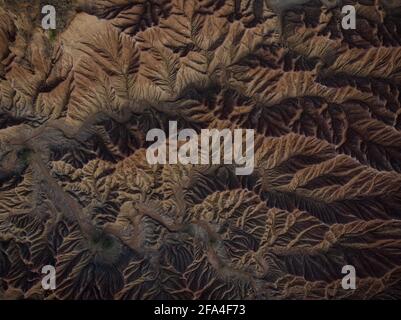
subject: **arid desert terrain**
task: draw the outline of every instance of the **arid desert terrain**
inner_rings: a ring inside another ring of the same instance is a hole
[[[401,0],[320,1],[224,0],[104,0],[26,1],[0,0],[0,299],[401,299]],[[168,130],[170,121],[176,121],[179,129],[254,130],[254,171],[248,175],[236,175],[234,164],[150,164],[145,154],[151,143],[145,138],[151,129]],[[57,29],[43,29],[41,8],[45,5],[55,6]],[[356,29],[344,29],[342,6],[351,5],[356,9]],[[51,265],[56,269],[56,287],[50,290],[44,289],[42,267]],[[351,265],[356,271],[355,289],[344,289],[342,267]]]

